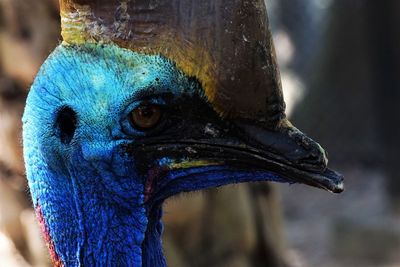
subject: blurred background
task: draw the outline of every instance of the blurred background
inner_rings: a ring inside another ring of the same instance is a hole
[[[288,107],[288,114],[296,126],[318,141],[329,151],[331,167],[346,175],[346,191],[339,196],[300,185],[280,185],[258,184],[230,186],[226,188],[181,196],[168,201],[165,210],[166,230],[164,236],[164,243],[169,265],[174,267],[193,266],[232,266],[335,267],[380,266],[391,267],[400,266],[400,176],[399,172],[400,124],[400,1],[396,0],[266,0],[282,75],[284,92]],[[0,0],[0,267],[50,266],[46,248],[41,239],[29,197],[21,153],[21,117],[28,89],[38,69],[50,52],[60,41],[58,0]]]

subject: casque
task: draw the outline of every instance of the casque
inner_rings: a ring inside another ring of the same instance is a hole
[[[41,68],[30,91],[23,120],[24,155],[29,183],[34,205],[55,265],[64,266],[166,266],[161,244],[162,222],[162,204],[165,199],[178,193],[242,182],[261,181],[272,181],[307,184],[335,192],[343,191],[343,179],[341,175],[327,168],[327,157],[321,146],[296,129],[286,118],[282,90],[264,3],[260,0],[249,1],[237,0],[158,0],[150,1],[62,0],[61,5],[63,43],[55,50]]]

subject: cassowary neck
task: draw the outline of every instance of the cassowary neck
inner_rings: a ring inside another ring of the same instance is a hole
[[[163,230],[163,226],[161,220],[162,215],[162,211],[161,206],[156,206],[151,209],[149,216],[149,222],[146,233],[145,239],[142,246],[142,251],[143,267],[147,267],[158,266],[160,267],[167,266],[163,252],[162,246],[161,237]]]

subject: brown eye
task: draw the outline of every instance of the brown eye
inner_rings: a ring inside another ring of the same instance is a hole
[[[158,124],[161,118],[162,112],[160,106],[155,105],[146,103],[140,106],[134,110],[130,113],[130,119],[132,126],[140,130],[147,130],[152,128]]]

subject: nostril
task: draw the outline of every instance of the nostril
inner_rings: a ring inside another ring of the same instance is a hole
[[[77,115],[75,111],[71,108],[67,106],[59,110],[57,115],[56,122],[56,132],[58,136],[63,144],[69,144],[72,140],[74,136],[77,126]]]

